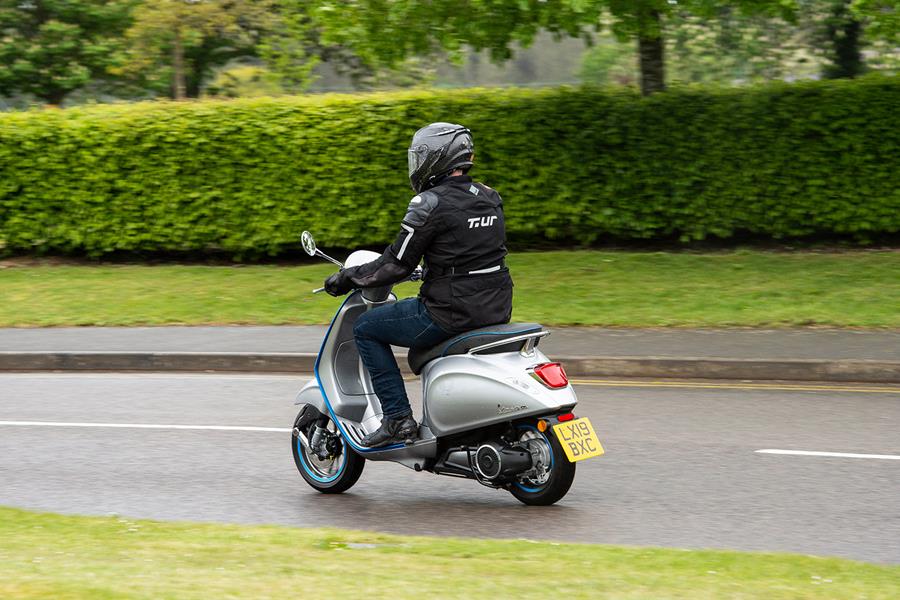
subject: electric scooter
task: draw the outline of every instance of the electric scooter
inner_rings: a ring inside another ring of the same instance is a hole
[[[549,332],[536,323],[513,323],[490,326],[457,335],[431,348],[409,350],[409,368],[422,379],[423,412],[416,441],[373,448],[363,446],[361,438],[380,427],[382,412],[367,370],[360,359],[353,335],[354,321],[369,309],[397,301],[391,286],[353,290],[337,311],[324,338],[315,363],[314,377],[298,394],[294,404],[301,406],[292,428],[292,454],[300,474],[310,486],[322,493],[342,493],[354,485],[361,475],[366,461],[394,461],[414,470],[471,479],[487,487],[506,490],[526,505],[551,505],[565,496],[575,478],[576,462],[603,454],[603,449],[588,418],[575,418],[576,395],[561,364],[549,360],[536,346]],[[317,249],[311,233],[304,231],[301,240],[305,251],[347,269],[379,258],[376,252],[361,250],[351,253],[344,265]],[[408,279],[419,280],[423,272],[418,268]]]

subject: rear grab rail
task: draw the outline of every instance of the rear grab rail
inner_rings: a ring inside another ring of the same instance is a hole
[[[517,342],[523,342],[523,346],[520,352],[526,356],[531,354],[538,339],[542,338],[549,335],[550,331],[544,330],[528,333],[491,342],[469,349],[467,354],[476,354],[483,351],[501,346],[503,346]]]

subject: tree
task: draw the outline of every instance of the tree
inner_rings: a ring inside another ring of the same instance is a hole
[[[509,60],[513,41],[527,46],[541,29],[558,35],[579,36],[589,40],[600,30],[604,15],[612,15],[612,31],[621,39],[636,41],[642,93],[649,94],[665,89],[665,22],[676,9],[714,18],[719,7],[730,4],[749,12],[789,13],[794,0],[735,0],[731,2],[704,0],[559,0],[552,2],[537,0],[433,0],[429,2],[418,0],[356,0],[352,2],[325,1],[314,13],[324,26],[326,40],[348,45],[367,58],[395,64],[405,56],[429,54],[442,49],[458,56],[466,44],[478,50],[489,49],[494,60]]]
[[[176,100],[198,96],[204,79],[210,74],[215,66],[223,65],[237,57],[255,54],[257,45],[263,33],[272,27],[274,0],[151,0],[138,6],[134,13],[134,25],[126,32],[130,45],[129,60],[122,72],[143,78],[149,85],[169,79],[171,96]]]
[[[60,105],[69,93],[82,87],[92,80],[111,78],[111,68],[117,64],[122,34],[130,22],[130,12],[135,0],[0,0],[0,95],[31,94],[50,104]]]
[[[602,10],[602,2],[583,0],[558,0],[551,2],[536,0],[462,0],[458,1],[440,0],[425,2],[414,0],[359,0],[352,2],[336,1],[321,1],[311,14],[321,30],[323,45],[350,49],[364,65],[394,67],[408,57],[423,57],[444,53],[457,60],[461,59],[469,48],[489,51],[491,58],[498,62],[512,58],[512,43],[528,46],[542,28],[559,36],[589,37],[598,24]]]
[[[609,0],[605,3],[613,19],[612,30],[620,40],[636,40],[641,90],[645,96],[665,89],[665,45],[663,17],[671,12],[673,4],[666,0]]]
[[[864,73],[864,64],[861,49],[862,23],[851,10],[851,0],[834,0],[831,7],[830,14],[826,21],[826,28],[825,33],[829,43],[829,56],[831,63],[825,70],[824,75],[829,78],[852,78]]]
[[[609,10],[614,19],[612,29],[621,40],[637,39],[641,79],[641,90],[645,95],[664,90],[666,83],[666,29],[671,30],[676,37],[684,25],[692,21],[704,23],[707,29],[717,26],[724,35],[719,38],[723,50],[728,45],[726,24],[738,17],[747,24],[749,18],[779,17],[783,21],[793,21],[799,0],[607,0]],[[773,32],[766,32],[762,37],[771,37]]]
[[[829,14],[826,20],[825,34],[828,54],[831,63],[824,73],[825,77],[856,77],[870,68],[876,69],[880,68],[895,71],[900,67],[900,4],[895,0],[830,0]],[[864,46],[867,52],[861,52]]]

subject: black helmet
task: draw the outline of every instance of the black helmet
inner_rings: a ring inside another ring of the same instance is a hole
[[[461,125],[439,122],[426,126],[415,133],[408,152],[409,177],[412,188],[417,193],[432,187],[436,179],[448,174],[457,169],[467,170],[473,163],[474,143],[470,131]]]

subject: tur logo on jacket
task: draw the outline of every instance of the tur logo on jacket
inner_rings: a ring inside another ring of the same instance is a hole
[[[468,219],[469,229],[492,226],[498,217],[496,216],[487,216],[485,217],[476,217]]]

